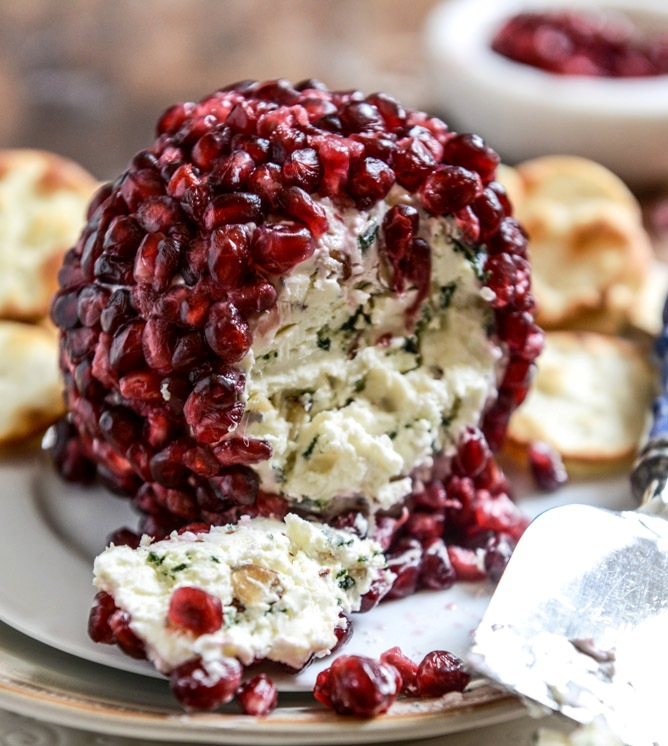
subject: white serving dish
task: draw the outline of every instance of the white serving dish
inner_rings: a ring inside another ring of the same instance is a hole
[[[479,133],[510,163],[546,154],[574,154],[593,159],[608,167],[634,187],[668,181],[668,75],[633,79],[606,79],[555,75],[510,60],[494,52],[489,45],[492,36],[506,18],[524,10],[598,7],[627,14],[641,29],[668,31],[668,0],[500,0],[446,0],[437,6],[429,17],[426,28],[426,41],[432,105],[455,130]]]

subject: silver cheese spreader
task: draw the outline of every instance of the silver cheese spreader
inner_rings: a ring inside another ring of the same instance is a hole
[[[468,661],[478,671],[512,691],[582,723],[602,721],[628,746],[668,746],[668,520],[668,314],[664,309],[664,332],[656,344],[663,367],[661,393],[655,403],[653,422],[648,441],[638,455],[631,475],[631,489],[639,504],[638,510],[618,512],[576,504],[547,510],[531,523],[514,551],[474,637]]]

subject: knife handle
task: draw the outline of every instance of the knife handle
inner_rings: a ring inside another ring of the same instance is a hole
[[[660,370],[660,392],[653,405],[653,419],[647,442],[637,456],[631,475],[631,483],[633,494],[640,504],[641,510],[668,518],[668,298],[663,308],[663,329],[656,341],[655,348]]]

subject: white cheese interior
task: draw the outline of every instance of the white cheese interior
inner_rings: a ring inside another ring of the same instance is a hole
[[[329,653],[336,643],[335,629],[341,625],[340,614],[359,610],[361,597],[376,579],[387,574],[384,556],[375,542],[288,514],[283,521],[243,517],[238,524],[212,528],[209,534],[174,533],[169,539],[152,543],[146,536],[139,547],[111,546],[95,559],[95,586],[113,595],[117,606],[130,614],[132,630],[145,642],[149,659],[164,674],[195,656],[210,662],[231,655],[247,665],[258,659],[267,659],[300,668],[312,654],[319,658]],[[168,624],[168,611],[171,593],[180,586],[195,586],[221,599],[225,620],[221,629],[198,637]]]
[[[481,411],[495,388],[499,351],[490,341],[487,331],[490,313],[479,279],[477,261],[457,240],[453,222],[421,213],[420,232],[432,248],[431,294],[418,313],[415,330],[406,330],[406,312],[416,298],[414,289],[399,297],[390,287],[387,269],[379,258],[379,227],[390,204],[412,199],[405,191],[395,188],[388,199],[367,212],[354,210],[338,211],[327,198],[323,200],[330,228],[318,242],[315,255],[281,279],[277,306],[256,331],[253,349],[246,360],[247,386],[247,413],[241,428],[249,436],[266,439],[272,446],[273,458],[256,466],[264,489],[320,509],[337,497],[365,497],[372,511],[390,507],[411,491],[410,473],[418,467],[430,467],[434,453],[451,450],[465,425],[479,422]]]

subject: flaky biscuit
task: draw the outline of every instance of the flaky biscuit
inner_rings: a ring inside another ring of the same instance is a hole
[[[508,432],[510,444],[525,446],[534,441],[547,442],[568,461],[604,465],[630,458],[636,451],[646,428],[650,406],[656,392],[656,375],[642,346],[625,339],[588,332],[547,332],[544,351],[537,362],[537,373],[527,398],[512,416]]]
[[[35,434],[46,428],[63,414],[62,383],[58,366],[58,338],[51,329],[44,326],[10,321],[0,321],[0,444],[11,444]]]
[[[75,243],[84,222],[87,205],[98,183],[88,172],[72,161],[45,151],[22,149],[0,149],[0,319],[34,320],[47,315],[51,297],[57,286],[57,273],[65,251]]]
[[[545,156],[520,163],[514,172],[501,172],[500,179],[510,178],[509,190],[514,194],[515,213],[529,235],[533,274],[533,287],[538,306],[538,323],[547,328],[570,328],[612,332],[627,323],[636,297],[646,278],[652,255],[650,239],[642,224],[640,207],[635,197],[619,178],[601,165],[580,157],[568,156]]]

